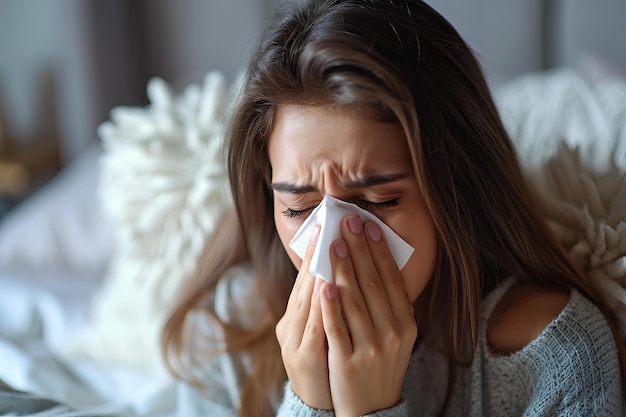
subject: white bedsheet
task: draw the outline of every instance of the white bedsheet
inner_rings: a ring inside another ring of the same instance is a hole
[[[0,222],[0,380],[14,389],[57,401],[79,411],[71,415],[96,415],[111,414],[129,416],[167,416],[176,414],[176,409],[181,406],[177,400],[179,387],[168,376],[158,377],[124,365],[100,364],[89,360],[63,359],[63,349],[86,322],[90,300],[101,284],[114,245],[111,230],[101,212],[97,192],[99,159],[103,151],[97,145],[86,150],[53,180]]]
[[[36,276],[17,270],[0,270],[0,380],[15,389],[60,402],[78,411],[78,415],[114,414],[118,415],[157,416],[176,415],[178,391],[178,385],[168,378],[156,379],[152,375],[124,366],[103,365],[88,361],[66,361],[60,353],[64,344],[76,333],[85,319],[89,300],[97,285],[97,280],[57,273]]]

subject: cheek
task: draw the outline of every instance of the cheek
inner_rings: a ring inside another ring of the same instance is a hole
[[[429,252],[428,256],[421,255],[415,252],[414,253],[409,261],[401,271],[408,297],[411,303],[415,302],[431,279],[434,271],[436,256],[436,250],[432,250],[432,257]]]
[[[415,249],[409,260],[401,272],[410,301],[413,302],[417,299],[432,277],[436,263],[438,248],[438,242],[434,225],[429,218],[423,218],[416,224],[414,223],[408,228],[396,230],[412,230],[409,236],[401,236]]]
[[[299,270],[302,262],[298,255],[289,247],[289,243],[294,236],[299,227],[299,223],[287,218],[281,212],[275,212],[274,214],[275,226],[281,242],[294,266]]]

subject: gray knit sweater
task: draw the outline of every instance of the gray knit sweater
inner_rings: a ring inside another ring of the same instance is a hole
[[[499,356],[490,352],[486,342],[486,323],[494,307],[512,283],[510,279],[507,284],[493,291],[483,302],[479,340],[476,355],[471,367],[459,373],[447,416],[621,416],[623,405],[619,361],[613,336],[604,317],[596,307],[578,292],[572,291],[570,300],[564,309],[537,338],[521,350],[511,355]],[[444,359],[423,344],[413,354],[405,378],[402,394],[403,401],[393,408],[370,414],[375,417],[418,416],[436,416],[444,397],[447,380],[447,366]],[[223,355],[207,375],[214,389],[205,392],[206,400],[189,410],[190,414],[234,417],[245,369],[243,362],[232,355]],[[282,398],[276,399],[279,417],[320,417],[333,416],[332,412],[316,410],[309,407],[296,396],[287,382]]]

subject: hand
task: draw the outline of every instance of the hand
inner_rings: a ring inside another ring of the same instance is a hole
[[[404,282],[380,229],[375,223],[367,223],[363,229],[359,216],[352,215],[343,219],[341,225],[342,240],[334,242],[331,252],[335,285],[326,282],[320,288],[323,323],[328,343],[328,365],[331,397],[336,416],[357,416],[392,407],[400,401],[401,388],[417,333],[417,328],[412,307],[404,287]]]
[[[283,362],[294,393],[306,404],[313,408],[327,410],[333,409],[330,393],[328,370],[327,346],[322,319],[319,292],[319,284],[321,280],[310,275],[308,271],[316,240],[320,230],[318,225],[312,234],[311,242],[308,247],[290,296],[285,313],[276,326],[276,333],[280,345]]]

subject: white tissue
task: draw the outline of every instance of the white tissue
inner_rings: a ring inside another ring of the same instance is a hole
[[[333,282],[333,278],[330,257],[330,246],[332,242],[340,238],[340,223],[343,217],[349,214],[359,214],[363,223],[370,221],[379,225],[384,235],[398,268],[402,269],[415,250],[383,222],[371,213],[353,204],[326,195],[318,206],[303,223],[294,236],[289,245],[299,257],[303,258],[310,240],[311,233],[316,224],[322,225],[319,236],[309,267],[309,271],[313,276],[320,277],[329,282]]]

